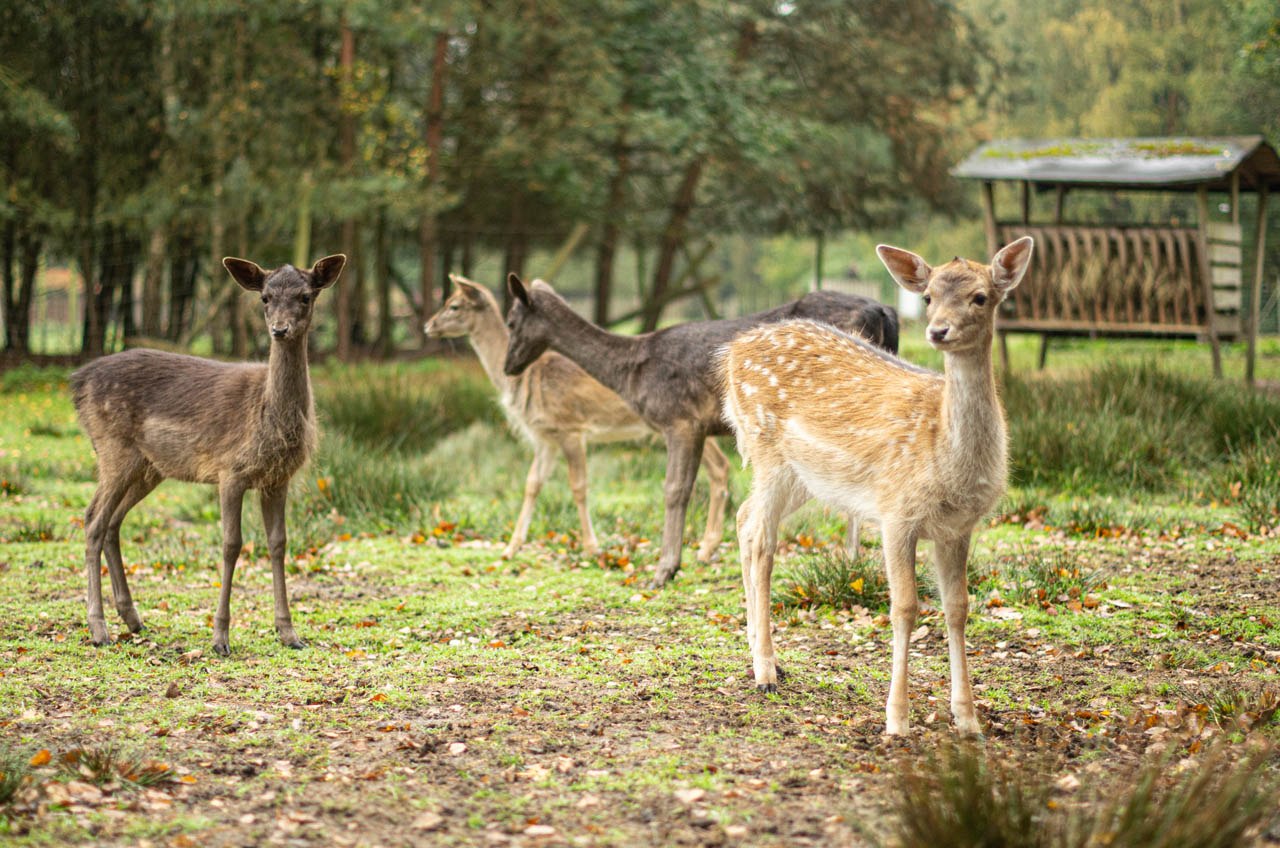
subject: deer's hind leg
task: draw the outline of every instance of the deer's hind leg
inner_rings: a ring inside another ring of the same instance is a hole
[[[740,554],[743,560],[743,580],[747,588],[748,632],[752,653],[754,677],[759,690],[768,693],[777,692],[777,683],[787,676],[777,660],[773,644],[771,626],[771,580],[780,522],[809,499],[809,493],[788,469],[782,466],[767,473],[758,468],[750,497],[738,514]]]
[[[287,485],[269,489],[263,489],[260,493],[261,507],[266,531],[271,564],[274,605],[274,621],[280,641],[284,646],[296,649],[306,648],[306,643],[297,636],[291,619],[285,573]]]
[[[102,555],[116,511],[139,478],[143,466],[141,461],[120,461],[103,464],[100,451],[99,482],[85,515],[86,552],[85,561],[87,581],[87,615],[91,641],[98,646],[110,644],[111,638],[106,626],[102,600],[101,573]],[[108,569],[114,585],[116,578],[116,569],[111,566],[112,555],[108,554]]]
[[[706,528],[700,543],[697,561],[704,563],[709,562],[723,538],[724,516],[728,495],[728,480],[730,469],[729,461],[713,437],[705,440],[701,463],[706,471],[710,490]]]
[[[116,609],[129,630],[134,633],[141,632],[144,628],[133,601],[125,574],[120,543],[120,528],[129,511],[148,495],[163,479],[152,466],[145,466],[116,506],[107,525],[104,548]]]
[[[230,618],[229,605],[235,568],[242,546],[241,526],[243,497],[246,487],[243,481],[232,478],[222,480],[219,484],[219,495],[221,515],[223,566],[218,605],[214,620],[214,651],[223,657],[230,656],[229,629]]]

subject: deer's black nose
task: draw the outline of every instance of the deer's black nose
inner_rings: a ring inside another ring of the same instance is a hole
[[[274,338],[281,339],[286,336],[290,328],[288,325],[272,325],[270,329],[271,334]]]

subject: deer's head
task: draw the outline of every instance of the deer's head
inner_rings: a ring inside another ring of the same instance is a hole
[[[909,291],[922,295],[926,308],[926,339],[935,349],[955,353],[981,349],[990,350],[996,310],[1003,299],[1022,279],[1029,265],[1033,248],[1032,237],[1022,237],[995,253],[990,266],[958,258],[934,269],[913,252],[886,245],[879,245],[876,252],[896,282]]]
[[[486,312],[497,312],[496,303],[491,295],[479,285],[461,276],[449,274],[456,287],[454,291],[441,307],[424,325],[424,334],[432,338],[461,338],[473,333]]]
[[[336,283],[346,263],[346,255],[336,254],[319,259],[309,270],[302,270],[288,264],[268,272],[252,261],[231,257],[224,258],[223,265],[240,286],[249,291],[260,293],[267,327],[273,341],[287,341],[305,337],[309,328],[318,292]]]
[[[555,294],[547,284],[536,280],[528,288],[514,272],[508,275],[508,287],[513,299],[506,323],[510,335],[504,367],[504,373],[511,377],[521,373],[549,348],[554,328],[553,320],[544,307],[547,298],[555,298]]]

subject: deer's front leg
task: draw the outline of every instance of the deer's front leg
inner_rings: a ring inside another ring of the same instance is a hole
[[[306,648],[306,643],[297,636],[291,619],[285,573],[287,488],[283,486],[273,489],[262,489],[260,499],[272,570],[274,605],[274,620],[280,641],[283,645],[295,649]]]
[[[523,544],[526,538],[536,500],[546,480],[550,475],[554,466],[554,447],[549,443],[538,441],[535,446],[535,456],[527,474],[522,506],[510,539],[503,553],[503,557],[508,559],[514,556]]]
[[[567,463],[570,488],[580,519],[582,546],[585,553],[592,554],[598,553],[599,545],[592,524],[588,507],[588,493],[587,464],[585,438],[582,433],[575,433],[565,439],[561,447]]]
[[[915,555],[917,538],[914,530],[886,522],[881,529],[890,594],[890,614],[893,641],[890,689],[886,709],[886,733],[892,735],[905,734],[909,729],[908,680],[908,652],[910,635],[918,616],[918,602],[915,572]]]
[[[665,516],[660,559],[651,587],[660,589],[671,579],[680,567],[683,543],[683,535],[688,504],[701,458],[705,437],[702,432],[677,430],[666,433],[668,456],[664,486]]]
[[[968,610],[968,597],[966,572],[970,538],[965,536],[958,539],[936,541],[934,546],[937,563],[939,591],[947,625],[951,680],[951,709],[957,729],[962,733],[980,735],[981,729],[976,714],[965,646],[965,632]]]
[[[242,549],[241,516],[243,497],[246,488],[240,480],[223,480],[219,485],[222,532],[223,564],[218,606],[214,619],[214,635],[213,650],[223,657],[230,655],[229,638],[229,628],[230,618],[229,605],[236,562]]]

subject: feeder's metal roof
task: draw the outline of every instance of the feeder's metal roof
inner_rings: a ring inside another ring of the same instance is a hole
[[[1193,190],[1203,185],[1212,190],[1228,190],[1232,172],[1239,172],[1241,189],[1252,191],[1265,184],[1271,189],[1280,189],[1280,157],[1261,135],[1226,137],[1163,137],[1159,138],[1003,140],[984,143],[951,171],[955,176],[968,179],[1029,181],[1034,183],[1116,189]]]

